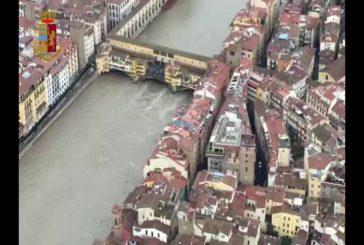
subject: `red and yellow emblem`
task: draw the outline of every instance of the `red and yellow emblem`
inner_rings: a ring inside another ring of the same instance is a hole
[[[57,48],[57,39],[56,24],[54,23],[55,17],[55,13],[50,12],[46,11],[42,11],[40,15],[41,22],[38,27],[39,27],[39,37],[38,44],[35,48],[34,51],[39,55],[43,56],[48,53],[51,53],[56,52]]]

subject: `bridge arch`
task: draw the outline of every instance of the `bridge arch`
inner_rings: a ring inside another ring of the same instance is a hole
[[[121,70],[115,69],[111,69],[109,70],[118,73],[120,73],[124,75],[130,79],[134,82],[143,82],[147,80],[151,80],[159,83],[167,87],[173,91],[172,87],[167,83],[163,80],[153,77],[147,77],[149,76],[143,77],[135,78],[131,76],[126,72]]]

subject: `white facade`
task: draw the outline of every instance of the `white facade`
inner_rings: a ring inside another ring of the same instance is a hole
[[[138,225],[144,224],[143,223],[144,221],[149,220],[154,220],[154,210],[150,208],[138,208]]]
[[[253,219],[262,222],[260,223],[264,223],[265,221],[265,211],[266,211],[265,207],[261,208],[255,208],[255,211],[249,210],[245,210],[244,215],[245,218]],[[255,203],[254,205],[256,205]],[[249,203],[249,200],[248,201]]]
[[[53,75],[50,74],[46,79],[47,80],[48,92],[48,101],[49,105],[53,105],[66,90],[69,87],[70,83],[69,84],[70,79],[69,74],[69,70],[67,64],[60,70],[60,71]]]
[[[141,1],[137,0],[123,0],[121,1],[108,1],[107,4],[107,11],[108,27],[108,31],[110,31],[124,19],[139,3]]]
[[[305,77],[297,82],[292,86],[294,90],[296,93],[297,97],[301,98],[305,95],[306,83],[307,76],[305,76]]]
[[[325,24],[330,23],[335,23],[340,24],[340,17],[336,15],[331,15],[333,16],[328,16],[325,22]]]
[[[91,20],[77,19],[73,19],[84,23],[85,25],[90,26],[93,28],[94,39],[95,45],[101,44],[100,43],[104,40],[105,40],[107,32],[107,18],[106,14],[101,14],[100,16],[95,19],[91,22]]]
[[[155,238],[162,242],[167,243],[167,241],[168,235],[163,232],[158,230],[154,228],[145,228],[133,227],[133,236],[145,238]]]
[[[314,225],[314,229],[320,233],[331,235],[334,235],[336,233],[336,229],[333,227],[322,226],[322,223],[315,219]]]
[[[72,45],[66,50],[64,50],[63,56],[53,64],[52,68],[48,72],[50,73],[44,78],[47,84],[48,98],[48,104],[53,105],[64,93],[71,85],[71,79],[73,79],[78,72],[78,58],[76,46]],[[58,71],[54,71],[55,68]]]
[[[88,62],[91,55],[94,54],[95,50],[95,45],[94,32],[89,32],[87,30],[84,36],[84,46],[85,56],[86,62]],[[90,28],[89,26],[88,28]]]
[[[302,220],[300,225],[300,229],[306,231],[308,234],[309,230],[309,221],[307,220]]]
[[[116,33],[116,35],[118,35],[129,38],[133,38],[135,37],[160,13],[163,6],[166,2],[166,0],[153,0],[146,2],[146,4],[141,7],[140,11],[128,20]]]
[[[131,72],[132,68],[132,63],[127,61],[126,61],[120,57],[116,56],[114,56],[110,55],[110,56],[106,58],[108,59],[107,66],[109,69],[118,70],[125,72]]]
[[[327,49],[329,49],[335,52],[336,48],[336,42],[332,40],[321,40],[320,45],[320,49],[321,51]]]
[[[71,52],[69,56],[69,60],[68,64],[69,74],[70,78],[71,78],[77,74],[78,70],[78,62],[77,49],[74,47],[72,47]]]

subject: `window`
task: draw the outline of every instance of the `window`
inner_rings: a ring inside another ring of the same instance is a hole
[[[248,168],[246,166],[246,172],[248,172]]]
[[[230,55],[234,56],[235,54],[235,52],[231,51],[230,51]]]
[[[329,78],[327,74],[326,76],[326,80],[330,79]]]

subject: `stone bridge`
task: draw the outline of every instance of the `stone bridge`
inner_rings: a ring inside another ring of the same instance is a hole
[[[144,0],[121,22],[107,35],[106,42],[101,44],[98,48],[96,61],[98,74],[114,70],[122,71],[134,80],[154,79],[166,83],[174,92],[179,90],[190,89],[195,89],[199,81],[207,70],[208,62],[211,58],[152,44],[147,43],[140,41],[134,39],[160,12],[167,0]]]

